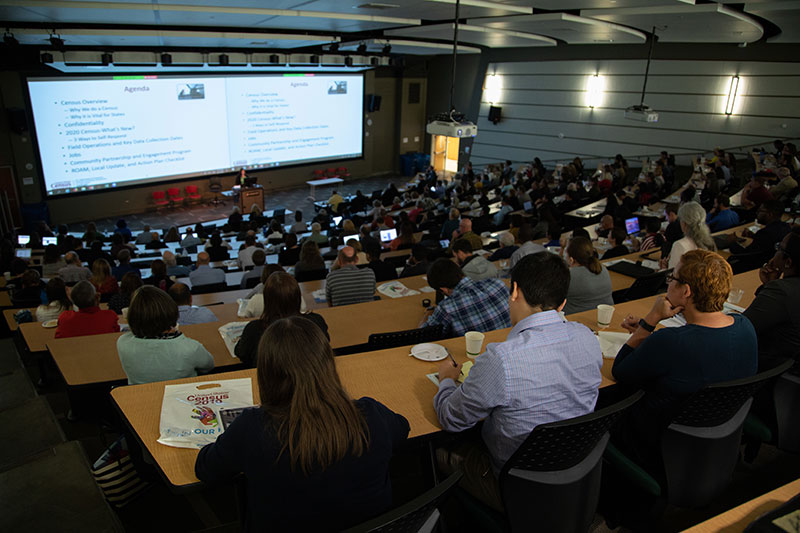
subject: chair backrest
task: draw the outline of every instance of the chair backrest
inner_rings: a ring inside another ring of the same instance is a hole
[[[187,185],[185,189],[187,194],[196,194],[198,190],[198,186],[196,185]]]
[[[221,179],[217,177],[213,177],[209,179],[209,190],[212,192],[217,192],[221,191],[223,187],[222,186]]]
[[[775,406],[778,438],[778,449],[794,453],[800,452],[800,424],[796,424],[796,414],[800,408],[800,363],[795,356],[793,366],[776,380],[772,394]]]
[[[643,392],[639,391],[623,400],[586,415],[562,421],[537,426],[502,468],[499,479],[501,494],[512,531],[528,530],[534,525],[542,531],[586,532],[593,519],[599,496],[602,456],[609,439],[609,431],[626,409],[643,397]]]
[[[774,253],[770,250],[768,251],[763,251],[749,252],[738,254],[734,254],[728,257],[728,261],[730,265],[734,275],[752,270],[758,268],[771,258]]]
[[[253,288],[260,283],[260,278],[258,277],[253,277],[249,279],[248,279],[245,284],[245,288],[249,289]]]
[[[204,294],[216,292],[222,292],[227,290],[227,285],[224,281],[220,283],[209,284],[201,285],[193,285],[191,288],[191,294]]]
[[[152,191],[152,196],[154,200],[160,200],[164,199],[166,195],[164,191]]]
[[[752,395],[769,381],[783,373],[792,366],[792,360],[778,360],[770,363],[768,367],[754,376],[710,385],[696,392],[684,401],[661,436],[661,451],[667,483],[668,502],[676,506],[694,508],[705,506],[712,502],[728,485],[738,460],[743,424],[752,403]]]
[[[276,220],[279,223],[283,225],[285,222],[285,209],[277,209],[273,210],[272,220]]]
[[[169,188],[167,191],[168,195],[171,196],[176,196],[180,194],[180,190],[177,188]]]
[[[296,281],[299,282],[312,281],[325,279],[328,273],[327,267],[320,269],[312,270],[296,272],[295,275]]]
[[[437,507],[448,497],[463,475],[458,470],[440,483],[411,501],[395,509],[352,528],[345,530],[344,533],[390,532],[395,533],[414,533],[432,530],[438,515]]]
[[[444,329],[442,324],[440,324],[416,329],[383,333],[371,334],[368,339],[368,343],[370,350],[386,349],[395,347],[412,345],[424,342],[433,342],[444,338]]]
[[[657,294],[662,287],[666,285],[666,279],[667,271],[661,271],[636,279],[632,285],[625,291],[622,301],[629,301],[649,297]]]

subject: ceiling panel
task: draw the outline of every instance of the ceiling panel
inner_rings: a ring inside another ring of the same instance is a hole
[[[527,33],[461,24],[458,28],[458,41],[462,42],[498,48],[507,47],[555,46],[558,42],[548,37]],[[454,23],[430,25],[385,31],[384,35],[428,39],[452,39],[454,28]]]
[[[646,35],[641,32],[604,21],[562,13],[513,16],[497,18],[481,18],[468,20],[468,24],[544,35],[573,44],[641,43],[646,41]]]
[[[296,0],[279,0],[270,2],[270,7],[289,9],[299,9],[317,11],[340,12],[387,16],[392,17],[407,17],[431,20],[452,20],[455,15],[455,0],[446,1],[441,0],[313,0],[305,2]],[[461,18],[485,16],[503,16],[515,12],[502,9],[502,5],[531,9],[532,1],[495,0],[484,4],[495,4],[499,7],[478,7],[461,4],[459,14]],[[392,6],[398,6],[383,9],[360,7],[368,4],[382,4]],[[183,0],[189,3],[193,0]]]
[[[373,39],[365,41],[358,41],[342,43],[340,46],[340,51],[355,51],[357,47],[363,43],[367,46],[367,53],[380,53],[387,44],[391,46],[391,52],[400,54],[419,55],[451,54],[453,48],[452,44],[447,44],[405,40],[401,39]],[[480,53],[481,49],[460,44],[458,47],[458,54],[469,53]]]
[[[748,2],[745,6],[745,12],[758,16],[770,21],[781,29],[781,33],[768,39],[768,42],[789,43],[796,43],[800,42],[800,1],[774,1],[770,2]]]
[[[61,7],[49,7],[43,3],[30,2],[24,7],[7,6],[2,4],[19,2],[0,2],[0,18],[6,20],[36,22],[112,24],[118,24],[122,21],[128,24],[156,24],[157,20],[152,9],[101,9],[97,8],[83,9],[73,9]],[[65,4],[60,2],[56,5]]]
[[[684,5],[665,5],[642,8],[629,8],[581,11],[581,15],[651,31],[654,25],[660,42],[715,42],[732,43],[753,42],[759,40],[763,35],[763,29],[758,22],[742,13],[718,4]]]

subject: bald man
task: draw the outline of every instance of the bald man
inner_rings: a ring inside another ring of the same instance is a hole
[[[197,268],[188,276],[193,287],[207,285],[222,283],[226,282],[225,273],[222,269],[213,268],[209,265],[210,261],[210,255],[206,252],[201,252],[197,254]]]
[[[469,218],[462,218],[459,224],[459,228],[453,232],[452,239],[453,242],[460,239],[465,239],[469,241],[472,250],[479,250],[483,248],[483,242],[481,237],[472,231],[472,220]]]
[[[185,277],[190,275],[191,271],[189,267],[177,264],[177,259],[173,252],[169,251],[163,251],[162,258],[167,268],[167,275],[171,277],[173,276],[178,277]]]
[[[599,225],[596,231],[597,235],[604,238],[607,238],[610,232],[614,227],[614,218],[610,215],[607,214],[602,217]]]
[[[338,306],[364,302],[373,300],[376,288],[376,281],[374,271],[368,268],[361,269],[357,268],[358,256],[355,249],[350,246],[345,246],[340,250],[336,261],[341,267],[332,271],[326,277],[326,299],[329,306]]]

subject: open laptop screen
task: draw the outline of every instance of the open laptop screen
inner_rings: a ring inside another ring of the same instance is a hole
[[[380,230],[380,238],[382,242],[389,242],[397,237],[397,230],[393,228],[394,229]]]
[[[634,217],[635,218],[626,219],[625,222],[626,230],[629,235],[638,233],[640,230],[638,218]]]

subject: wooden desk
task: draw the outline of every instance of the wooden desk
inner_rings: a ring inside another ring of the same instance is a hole
[[[708,533],[717,532],[734,533],[743,531],[748,525],[762,515],[775,509],[800,493],[800,480],[796,480],[712,518],[685,530],[686,533]]]
[[[116,346],[117,339],[122,333],[107,334],[49,340],[46,344],[67,385],[71,387],[93,384],[111,383],[127,379],[120,362]],[[222,323],[209,323],[183,326],[179,328],[185,335],[202,343],[214,358],[216,368],[239,364],[242,362],[237,358],[231,357],[218,331]]]
[[[0,307],[11,307],[12,303],[10,297],[10,293],[7,291],[0,291]]]
[[[325,280],[316,280],[314,281],[300,282],[299,285],[305,302],[308,309],[316,311],[328,307],[328,302],[316,302],[313,296],[313,292],[325,288]],[[419,275],[391,281],[398,281],[402,283],[410,289],[419,290],[424,287],[428,287],[426,275]],[[404,298],[399,298],[395,299],[387,297],[376,290],[376,294],[383,300],[399,300]],[[429,291],[424,297],[431,299],[435,299],[435,293]],[[387,282],[377,282],[378,286]],[[343,307],[351,308],[353,305]]]
[[[423,362],[409,356],[408,346],[393,349],[336,357],[337,370],[344,386],[353,398],[372,397],[408,419],[410,426],[409,438],[425,436],[441,431],[433,405],[433,398],[438,389],[425,375],[437,371],[438,363]],[[199,482],[194,474],[194,464],[198,451],[169,447],[158,443],[160,413],[165,384],[170,384],[250,377],[253,382],[253,398],[257,402],[259,396],[255,369],[156,383],[119,387],[112,391],[111,395],[129,425],[146,447],[172,485],[182,488]],[[461,362],[466,360],[464,337],[438,342],[448,348],[456,360]],[[486,343],[504,341],[511,328],[486,333]],[[611,361],[604,359],[602,387],[613,384],[610,374]]]
[[[193,295],[192,300],[193,305],[200,306],[204,306],[215,303],[234,303],[239,299],[244,297],[253,289],[241,289],[239,290]]]

